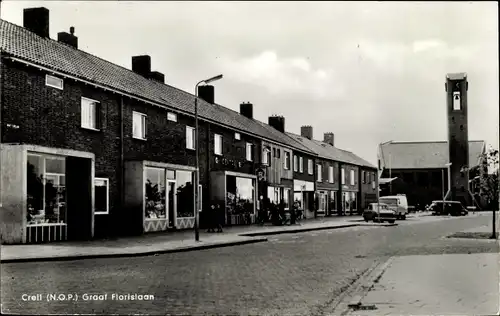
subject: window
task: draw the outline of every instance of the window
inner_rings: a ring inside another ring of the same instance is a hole
[[[246,157],[247,161],[253,161],[253,145],[250,143],[246,143]]]
[[[345,179],[346,181],[345,176],[345,169],[343,168],[341,168],[341,183],[342,185],[345,184]]]
[[[63,90],[63,79],[55,77],[56,76],[46,75],[46,85],[48,86],[62,90]]]
[[[195,128],[188,126],[186,126],[186,148],[189,149],[195,149]]]
[[[269,165],[270,159],[270,149],[266,148],[264,148],[263,153],[262,159],[262,163],[266,165]]]
[[[362,171],[362,183],[366,183],[366,172],[364,171]]]
[[[355,185],[355,172],[354,170],[350,170],[350,185]]]
[[[146,139],[146,115],[142,113],[137,112],[133,112],[133,138],[140,139]]]
[[[293,158],[294,162],[293,160],[294,166],[294,172],[298,172],[298,158],[295,154]]]
[[[157,168],[145,167],[146,174],[145,191],[145,220],[158,219],[166,219],[167,215],[166,214],[167,209],[166,200],[166,194],[165,169],[161,168]]]
[[[303,172],[303,157],[299,157],[299,170],[302,174]]]
[[[214,134],[214,153],[217,155],[222,155],[222,135],[216,134]]]
[[[290,168],[290,154],[291,156],[290,152],[285,151],[284,154],[285,152],[284,168],[284,169],[289,170]]]
[[[94,181],[95,206],[94,213],[97,214],[109,214],[109,179],[105,178],[95,178]]]
[[[453,110],[461,110],[461,101],[460,92],[454,92],[453,95]]]
[[[290,207],[290,203],[289,199],[290,195],[290,189],[288,188],[284,188],[283,191],[283,199],[285,206],[284,204],[285,209],[289,209]]]
[[[82,97],[81,102],[81,127],[89,129],[98,130],[100,126],[99,107],[99,102],[89,99]]]
[[[277,158],[280,158],[281,154],[281,150],[279,149],[277,149]]]
[[[308,159],[308,173],[309,175],[313,175],[313,161],[310,159]]]
[[[177,122],[177,114],[170,112],[168,112],[167,115],[167,120],[175,122]]]
[[[372,189],[375,189],[376,187],[375,177],[375,173],[372,173],[372,180],[371,178],[372,184]]]
[[[322,166],[323,165],[319,164],[317,166],[317,181],[320,182],[322,181]],[[311,161],[310,159],[309,161]]]
[[[241,136],[239,132],[238,134],[237,131],[234,136],[235,138],[235,140],[241,140]]]
[[[277,153],[276,148],[273,148],[273,157],[276,158],[277,157]]]
[[[334,183],[334,170],[333,166],[329,166],[329,171],[328,175],[329,177],[329,181],[330,183]]]

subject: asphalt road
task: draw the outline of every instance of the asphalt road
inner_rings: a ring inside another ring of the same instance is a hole
[[[322,315],[336,296],[362,273],[376,263],[393,256],[421,254],[498,252],[498,244],[477,240],[465,240],[440,238],[451,233],[487,224],[490,220],[488,216],[470,217],[442,220],[428,218],[408,220],[395,227],[360,227],[285,235],[269,236],[270,242],[207,250],[145,257],[84,260],[61,262],[18,263],[1,265],[2,313],[41,314],[72,314],[79,313],[116,314],[175,314],[196,315],[201,314],[248,315]],[[154,300],[112,300],[112,293],[154,295]],[[46,301],[49,293],[78,295],[78,300],[64,301]],[[82,300],[85,293],[107,295],[106,300]],[[23,294],[33,295],[42,294],[42,301],[23,301]]]

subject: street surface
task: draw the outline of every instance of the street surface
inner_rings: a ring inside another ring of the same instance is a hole
[[[493,253],[499,251],[497,243],[473,240],[441,238],[449,234],[489,224],[490,216],[472,216],[447,219],[437,217],[425,217],[398,222],[400,226],[388,227],[360,227],[292,234],[269,236],[269,242],[231,247],[145,257],[79,260],[75,261],[1,264],[2,313],[41,314],[73,314],[77,313],[118,314],[192,314],[326,315],[334,299],[363,272],[378,262],[382,262],[393,256],[466,253]],[[154,300],[111,300],[112,293],[154,295]],[[45,296],[50,293],[71,293],[79,295],[79,299],[74,301],[47,301]],[[81,300],[84,293],[103,295],[109,293],[105,300]],[[33,295],[42,293],[43,301],[22,301],[23,294]]]

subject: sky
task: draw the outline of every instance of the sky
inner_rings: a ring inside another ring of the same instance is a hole
[[[1,18],[22,26],[23,8],[44,6],[50,10],[50,36],[57,39],[57,33],[74,26],[80,49],[130,69],[132,56],[146,54],[152,57],[152,69],[164,73],[167,84],[193,93],[196,82],[222,73],[225,77],[214,84],[216,102],[239,112],[239,103],[248,101],[254,104],[254,117],[267,123],[267,117],[275,114],[284,115],[286,131],[299,134],[301,125],[313,125],[314,138],[322,141],[324,132],[334,132],[336,146],[350,151],[376,165],[378,144],[387,141],[430,141],[447,139],[445,77],[447,73],[466,72],[468,76],[469,140],[483,140],[497,149],[499,136],[498,2],[250,2],[238,1],[218,2],[74,1],[2,1]]]

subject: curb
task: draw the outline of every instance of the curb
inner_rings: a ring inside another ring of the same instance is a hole
[[[334,226],[320,227],[300,228],[287,230],[271,231],[265,232],[245,233],[238,235],[241,236],[246,236],[250,237],[259,236],[265,236],[283,234],[290,234],[294,233],[321,230],[338,229],[359,226],[361,225],[357,224],[346,224],[344,225]]]
[[[66,261],[86,259],[109,258],[134,257],[149,256],[153,255],[183,252],[228,247],[233,246],[263,242],[267,242],[268,238],[256,238],[252,239],[223,243],[216,243],[181,247],[172,249],[168,249],[133,253],[100,254],[78,255],[73,255],[57,257],[47,257],[25,258],[4,259],[0,260],[1,263],[11,263],[34,262],[62,261]]]

